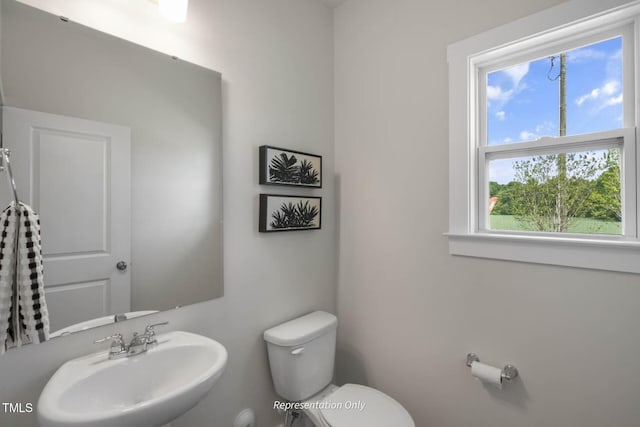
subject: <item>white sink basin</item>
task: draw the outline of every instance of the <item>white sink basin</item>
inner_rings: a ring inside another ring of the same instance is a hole
[[[45,386],[37,404],[38,418],[42,427],[128,427],[159,426],[169,422],[194,406],[204,397],[221,375],[226,365],[227,351],[221,344],[211,339],[187,332],[176,331],[157,335],[158,345],[139,355],[112,360],[108,360],[108,350],[71,360],[60,367]]]

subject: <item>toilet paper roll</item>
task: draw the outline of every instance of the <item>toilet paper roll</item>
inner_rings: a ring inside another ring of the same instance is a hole
[[[474,361],[471,365],[471,372],[473,376],[481,381],[486,384],[490,384],[500,389],[502,388],[502,370],[498,368],[482,363]]]

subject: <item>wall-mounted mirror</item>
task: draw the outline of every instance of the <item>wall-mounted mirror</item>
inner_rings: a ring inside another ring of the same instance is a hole
[[[3,146],[11,150],[11,164],[21,201],[31,206],[40,216],[45,292],[52,336],[136,315],[165,310],[223,296],[222,249],[221,79],[220,74],[62,19],[13,0],[2,0],[0,20]],[[5,172],[0,175],[0,211],[12,200]]]

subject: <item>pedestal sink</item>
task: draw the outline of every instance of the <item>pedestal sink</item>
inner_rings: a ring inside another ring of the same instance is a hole
[[[42,391],[37,407],[39,422],[42,427],[129,427],[160,426],[169,422],[196,405],[207,393],[221,375],[226,365],[227,351],[221,344],[211,339],[187,332],[176,331],[158,335],[158,345],[139,355],[117,359],[109,360],[107,350],[68,361],[58,369]]]

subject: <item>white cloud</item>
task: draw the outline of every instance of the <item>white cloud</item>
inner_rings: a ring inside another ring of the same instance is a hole
[[[545,121],[535,126],[535,131],[525,130],[521,131],[519,135],[519,141],[534,141],[547,136],[552,136],[557,133],[556,127],[551,121]]]
[[[538,135],[532,132],[525,130],[521,132],[520,133],[520,140],[523,141],[531,141],[536,140],[538,139]]]
[[[602,88],[602,92],[607,95],[612,95],[618,91],[620,87],[620,83],[617,81],[612,81],[605,83],[605,84]]]
[[[579,62],[589,60],[599,60],[607,58],[607,52],[590,48],[583,48],[572,51],[567,54],[567,58],[568,62]]]
[[[600,90],[601,89],[598,88],[594,89],[589,93],[581,96],[575,101],[578,106],[580,106],[585,102],[589,100],[597,99],[600,94]]]
[[[525,64],[520,64],[509,68],[502,71],[506,74],[512,79],[514,89],[519,86],[521,79],[528,73],[529,69],[529,63],[523,63]]]
[[[529,70],[529,63],[524,63],[499,71],[508,77],[511,81],[511,87],[507,89],[504,89],[500,86],[495,86],[487,85],[487,99],[490,101],[499,101],[499,106],[496,108],[501,108],[501,106],[505,104],[515,95],[525,87],[524,83],[522,83],[522,79],[525,77]]]
[[[496,114],[497,119],[501,121],[505,120],[506,113],[503,111],[498,111]]]
[[[605,59],[607,79],[602,86],[597,87],[586,93],[576,98],[575,102],[578,107],[589,106],[590,114],[596,114],[602,110],[609,107],[621,104],[623,100],[621,78],[621,67],[622,50],[620,49],[610,54],[589,48],[582,48],[570,54],[577,60]]]
[[[487,85],[487,98],[490,100],[494,100],[507,101],[513,95],[513,90],[504,91],[498,86],[493,86]]]
[[[553,133],[556,129],[555,125],[550,121],[549,122],[548,120],[541,123],[536,126],[535,131],[538,134],[549,134]]]
[[[606,82],[602,87],[593,89],[588,93],[581,96],[576,99],[575,102],[578,106],[582,106],[585,102],[599,100],[601,108],[618,104],[622,102],[622,94],[617,94],[620,90],[620,82],[616,80]]]
[[[621,92],[618,96],[609,98],[605,101],[606,106],[611,106],[619,104],[621,104],[623,100],[623,95]]]

